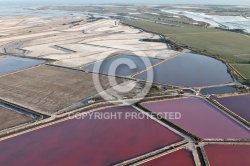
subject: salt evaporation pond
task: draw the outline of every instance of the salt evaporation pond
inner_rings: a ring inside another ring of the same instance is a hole
[[[0,16],[51,16],[55,17],[74,16],[79,16],[77,17],[85,16],[89,17],[91,15],[96,18],[108,18],[112,16],[118,16],[118,15],[110,13],[111,14],[102,14],[90,12],[73,11],[59,10],[41,9],[40,9],[35,6],[22,6],[24,7],[17,6],[19,7],[13,6],[0,6]]]
[[[39,166],[51,165],[56,166],[66,166],[73,165],[90,166],[113,165],[121,162],[170,145],[183,140],[184,139],[163,126],[152,120],[145,117],[139,119],[131,118],[127,118],[126,114],[140,113],[132,107],[127,106],[125,107],[116,107],[103,109],[95,112],[98,114],[89,114],[83,119],[74,119],[68,120],[46,127],[24,134],[0,142],[0,165],[16,165],[21,166],[34,165],[34,163]],[[93,117],[101,114],[103,117],[102,119]],[[114,118],[106,118],[112,116]]]
[[[218,87],[204,88],[200,90],[202,91],[200,91],[202,95],[217,94],[232,93],[238,92],[237,91],[237,89],[233,86],[221,86],[223,87]]]
[[[25,58],[10,56],[0,56],[0,75],[15,71],[23,69],[40,64],[44,62],[45,61],[41,60]]]
[[[142,164],[139,165],[141,166],[167,166],[165,165],[174,166],[195,166],[195,163],[193,159],[192,153],[184,149],[183,149],[167,154],[158,158],[152,160]]]
[[[211,27],[221,27],[221,25],[227,26],[226,27],[226,28],[231,29],[243,29],[245,32],[250,33],[250,18],[246,18],[241,16],[226,16],[212,15],[208,15],[205,13],[192,12],[180,10],[161,10],[164,12],[170,13],[172,14],[183,15],[196,21],[199,21],[204,22],[210,24]]]
[[[228,83],[233,82],[233,78],[231,76],[227,71],[227,66],[223,63],[213,58],[201,55],[189,53],[185,53],[158,65],[153,68],[154,72],[154,82],[158,83],[178,86],[199,87],[216,85]],[[146,80],[147,76],[147,71],[135,76],[135,77],[139,79]]]
[[[227,97],[223,97],[213,98],[216,100],[221,104],[230,110],[243,118],[249,122],[250,122],[250,94],[248,94],[244,95],[232,96]]]
[[[88,65],[82,68],[85,70],[93,71],[94,72],[107,74],[112,75],[128,76],[140,71],[152,65],[161,61],[160,59],[153,58],[149,58],[137,56],[129,55],[120,55],[109,58],[105,59],[106,60],[101,61]],[[115,64],[122,64],[117,67],[117,70],[115,70],[111,69],[114,64],[115,67]],[[134,64],[136,66],[131,66],[131,69],[127,64],[133,65]],[[100,68],[95,68],[95,66],[100,66]]]
[[[249,166],[250,164],[250,156],[249,158],[250,152],[250,145],[229,145],[214,144],[210,145],[206,145],[204,148],[209,162],[211,166]]]
[[[166,100],[153,102],[142,103],[142,106],[153,112],[158,113],[164,114],[164,112],[178,112],[182,115],[180,119],[175,119],[171,118],[167,119],[169,121],[187,131],[201,138],[208,139],[250,139],[250,131],[242,126],[238,123],[211,105],[206,101],[200,98],[193,98],[183,98],[170,100]]]

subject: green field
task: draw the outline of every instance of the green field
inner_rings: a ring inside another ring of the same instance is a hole
[[[181,16],[178,18],[173,18],[172,15],[168,15],[164,14],[160,15],[156,15],[145,13],[144,14],[136,15],[137,18],[145,19],[147,20],[160,22],[174,24],[179,25],[183,25],[188,26],[188,24],[196,23],[196,21],[194,21],[188,18],[182,17]]]
[[[228,63],[233,64],[248,64],[250,60],[250,38],[242,34],[231,32],[210,28],[190,27],[191,26],[183,27],[173,27],[165,25],[139,20],[131,20],[125,19],[124,23],[152,32],[163,34],[172,41],[182,46],[187,46],[198,52],[203,52],[210,55],[218,56],[222,59]],[[245,76],[249,79],[250,70],[249,65],[245,65],[234,68],[240,73]]]
[[[174,27],[166,25],[158,24],[141,20],[132,20],[124,19],[123,22],[130,25],[141,28],[145,30],[151,31],[156,33],[165,34],[173,35],[176,34],[190,33],[194,33],[213,32],[218,32],[218,30],[214,29],[205,29],[194,26],[190,27],[191,26],[185,27]]]
[[[250,80],[250,64],[231,64],[231,66],[237,70],[243,77],[246,77],[244,78]]]
[[[244,55],[250,53],[250,38],[247,37],[243,35],[237,33],[222,31],[217,31],[219,32],[203,33],[184,34],[178,35],[179,34],[172,35],[171,34],[170,39],[180,44],[181,45],[186,45],[193,48],[198,51],[202,51],[205,50],[210,54],[217,55],[217,54],[222,57],[230,63],[242,63],[244,64],[249,62],[250,58],[248,60],[244,57],[238,56],[240,55]]]
[[[191,47],[195,50],[200,51],[205,51],[213,55],[219,55],[227,60],[231,63],[241,63],[245,64],[249,62],[245,57],[241,59],[239,55],[250,54],[250,38],[238,33],[230,32],[209,28],[203,29],[205,28],[193,27],[173,27],[165,25],[157,24],[140,20],[124,20],[125,23],[131,25],[150,31],[166,35],[170,39],[175,42],[183,46],[187,46]]]

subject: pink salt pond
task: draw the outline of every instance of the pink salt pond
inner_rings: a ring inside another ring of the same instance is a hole
[[[125,113],[138,113],[138,111],[131,107],[114,107],[100,110],[95,112],[106,114],[124,113],[120,117],[109,119],[95,119],[89,115],[83,119],[75,119],[69,120],[24,134],[10,139],[5,140],[0,142],[0,165],[9,166],[25,166],[29,165],[44,166],[48,165],[59,166],[79,165],[82,166],[99,166],[116,164],[145,154],[183,140],[184,139],[163,126],[152,120],[147,118],[139,119],[125,118]]]
[[[182,116],[180,117],[168,116],[164,117],[169,121],[183,129],[201,138],[208,139],[250,139],[250,131],[242,126],[237,122],[232,119],[216,108],[203,99],[189,97],[191,98],[184,98],[168,100],[153,102],[142,103],[142,106],[155,113],[159,114],[166,115],[161,113],[172,113],[170,112],[178,113]]]
[[[192,153],[184,149],[183,149],[167,154],[158,158],[151,160],[142,164],[139,165],[141,166],[168,166],[166,165],[173,166],[195,166],[195,163],[193,159]]]
[[[216,100],[221,104],[233,112],[249,122],[250,122],[250,94],[246,94],[248,95],[231,96],[227,97],[223,97],[215,98],[215,100]]]
[[[219,145],[208,145],[204,147],[205,149],[206,154],[208,158],[208,160],[211,166],[249,166],[250,164],[250,145],[221,145],[217,144]]]

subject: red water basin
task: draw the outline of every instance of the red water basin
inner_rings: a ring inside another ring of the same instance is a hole
[[[250,164],[250,145],[208,145],[204,147],[204,148],[210,164],[212,166],[249,166]]]
[[[235,96],[225,97],[215,98],[218,102],[230,110],[243,118],[249,122],[250,122],[250,94],[246,95]]]
[[[154,102],[142,103],[142,106],[158,114],[164,112],[177,112],[181,114],[181,118],[179,119],[171,117],[171,120],[167,115],[168,120],[178,126],[201,138],[212,139],[225,139],[229,138],[236,139],[250,139],[250,132],[245,128],[213,106],[203,99],[189,97],[191,98],[184,98]]]
[[[120,119],[117,115],[117,119],[95,119],[89,115],[83,119],[75,119],[69,120],[59,123],[40,129],[9,139],[0,142],[0,165],[7,166],[25,166],[30,165],[45,166],[49,165],[58,166],[67,166],[71,165],[78,166],[91,166],[112,165],[150,152],[183,140],[180,136],[176,134],[154,121],[146,118],[140,119],[125,118],[125,113],[138,113],[138,111],[131,107],[115,107],[96,111],[100,113],[123,113]]]
[[[147,162],[140,165],[141,166],[168,166],[166,165],[173,166],[195,166],[195,163],[193,159],[192,153],[184,149],[180,149],[182,150],[179,150],[169,154],[163,156]]]

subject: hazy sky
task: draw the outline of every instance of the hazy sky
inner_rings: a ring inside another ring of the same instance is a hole
[[[32,4],[36,5],[43,4],[59,4],[63,5],[70,4],[88,4],[115,3],[152,3],[157,4],[155,3],[164,4],[216,4],[235,5],[250,5],[250,0],[0,0],[0,4],[14,4],[18,5],[23,4]]]

